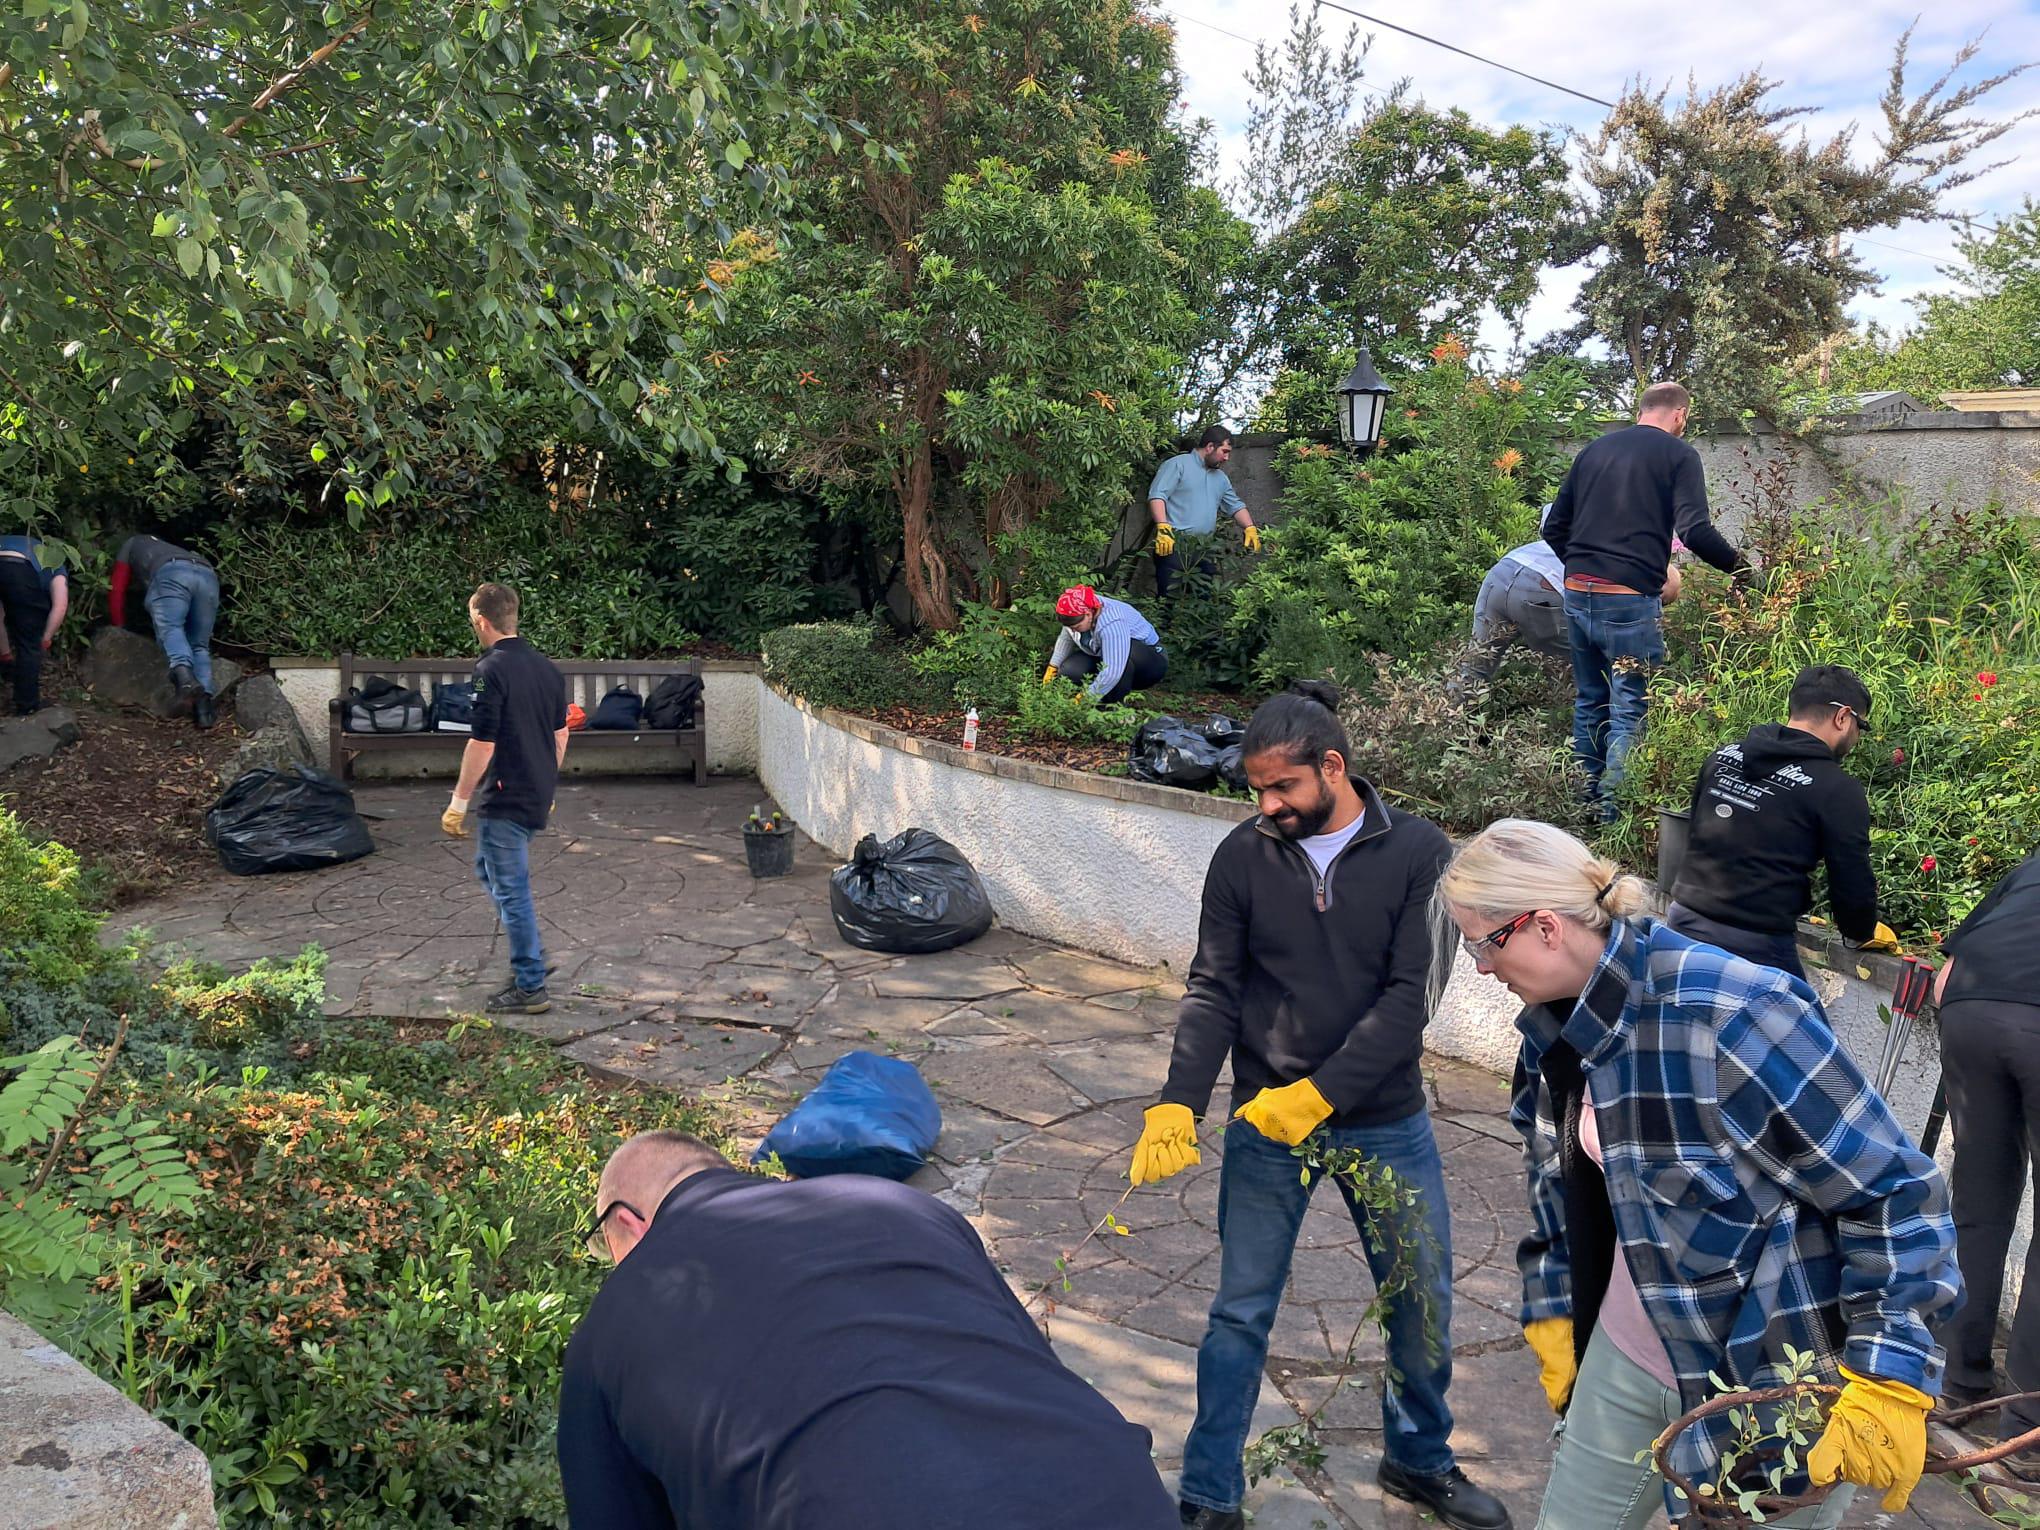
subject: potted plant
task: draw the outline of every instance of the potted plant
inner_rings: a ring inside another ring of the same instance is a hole
[[[752,811],[743,827],[745,850],[750,873],[757,878],[779,877],[790,873],[793,867],[795,826],[775,807],[768,812],[762,805]]]

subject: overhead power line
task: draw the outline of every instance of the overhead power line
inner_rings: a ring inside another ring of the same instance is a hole
[[[1612,110],[1617,104],[1562,84],[1530,73],[1404,26],[1362,12],[1332,0],[1315,0],[1319,5],[1389,29],[1588,102]]]

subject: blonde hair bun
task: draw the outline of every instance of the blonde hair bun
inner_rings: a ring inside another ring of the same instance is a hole
[[[1438,898],[1454,907],[1504,919],[1531,908],[1561,914],[1592,930],[1606,930],[1614,920],[1646,913],[1653,903],[1649,886],[1640,878],[1623,872],[1618,863],[1595,854],[1581,840],[1549,823],[1523,819],[1505,819],[1496,821],[1459,848],[1438,885]]]

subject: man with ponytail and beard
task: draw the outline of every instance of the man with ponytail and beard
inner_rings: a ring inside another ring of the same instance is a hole
[[[1745,1454],[1733,1480],[1720,1480],[1740,1422],[1724,1411],[1679,1432],[1667,1451],[1674,1471],[1728,1502],[1743,1489],[1798,1498],[1811,1484],[1849,1484],[1772,1524],[1823,1528],[1839,1524],[1856,1486],[1878,1491],[1886,1514],[1902,1512],[1924,1469],[1928,1416],[1946,1364],[1934,1332],[1962,1303],[1946,1184],[1843,1050],[1804,983],[1685,936],[1649,915],[1645,886],[1552,824],[1502,819],[1462,846],[1438,884],[1439,898],[1476,965],[1523,1002],[1512,1120],[1524,1139],[1532,1231],[1520,1244],[1524,1331],[1563,1433],[1541,1507],[1540,1530],[1643,1530],[1661,1507],[1678,1523],[1690,1510],[1660,1476],[1649,1451],[1663,1431],[1723,1388],[1758,1390],[1785,1382],[1798,1355],[1839,1388],[1819,1438],[1767,1478],[1776,1458]]]
[[[1349,773],[1350,750],[1331,685],[1304,682],[1257,708],[1242,742],[1242,765],[1261,812],[1226,837],[1207,871],[1199,938],[1161,1101],[1150,1109],[1130,1167],[1134,1186],[1161,1180],[1200,1160],[1196,1130],[1228,1053],[1235,1078],[1219,1196],[1220,1282],[1199,1352],[1196,1419],[1186,1445],[1178,1497],[1182,1525],[1202,1530],[1235,1530],[1245,1524],[1243,1453],[1299,1228],[1319,1176],[1301,1171],[1291,1149],[1321,1131],[1332,1148],[1361,1150],[1415,1191],[1415,1203],[1393,1214],[1369,1211],[1340,1182],[1378,1283],[1388,1275],[1399,1247],[1413,1251],[1419,1276],[1388,1312],[1388,1356],[1401,1381],[1383,1392],[1384,1439],[1379,1484],[1459,1530],[1503,1530],[1512,1523],[1501,1501],[1468,1481],[1451,1452],[1450,1234],[1446,1191],[1419,1070],[1424,1029],[1443,979],[1431,923],[1435,884],[1450,854],[1445,834],[1421,818],[1387,809],[1372,784]]]

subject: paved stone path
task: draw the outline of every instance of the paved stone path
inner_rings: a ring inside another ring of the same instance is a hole
[[[959,951],[903,960],[856,949],[838,938],[827,904],[828,854],[802,838],[792,877],[756,883],[746,871],[739,824],[761,793],[755,783],[564,782],[555,828],[534,842],[534,886],[553,974],[554,1011],[519,1023],[597,1073],[723,1100],[742,1138],[752,1142],[843,1053],[860,1047],[913,1059],[943,1102],[944,1128],[935,1161],[913,1181],[964,1210],[1023,1296],[1047,1288],[1050,1336],[1067,1361],[1154,1433],[1159,1463],[1172,1476],[1194,1409],[1195,1348],[1217,1278],[1217,1133],[1198,1168],[1122,1201],[1129,1149],[1165,1071],[1180,984],[1164,971],[1134,968],[997,929]],[[244,963],[318,941],[330,951],[330,1013],[428,1017],[471,1011],[506,978],[507,953],[464,847],[439,835],[444,783],[363,787],[379,853],[328,873],[212,883],[132,914],[131,921],[222,961]],[[1550,1418],[1516,1324],[1515,1241],[1522,1229],[1521,1168],[1502,1079],[1446,1059],[1427,1062],[1453,1220],[1456,1450],[1475,1479],[1506,1496],[1523,1530],[1532,1526],[1550,1460]],[[1371,1287],[1354,1230],[1335,1191],[1322,1191],[1305,1220],[1255,1425],[1256,1434],[1320,1405],[1328,1452],[1323,1471],[1265,1481],[1247,1500],[1259,1530],[1401,1530],[1428,1522],[1377,1492],[1380,1340],[1362,1332],[1349,1384],[1328,1402]],[[1858,1509],[1849,1525],[1980,1525],[1943,1486],[1929,1485],[1902,1516]],[[1130,1232],[1094,1238],[1057,1267],[1109,1210]]]

